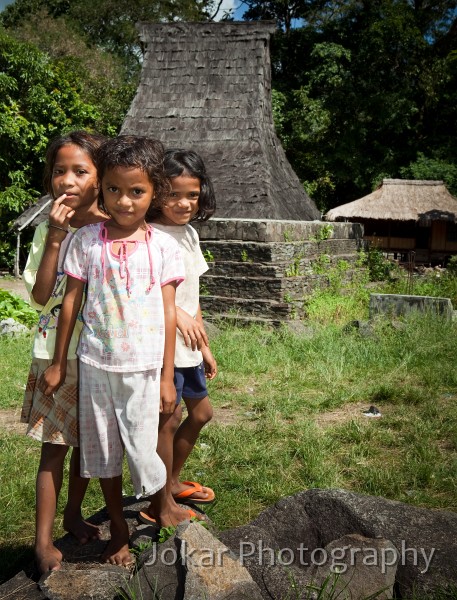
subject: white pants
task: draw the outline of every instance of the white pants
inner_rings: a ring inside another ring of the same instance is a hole
[[[79,385],[79,401],[81,476],[88,478],[110,478],[122,475],[123,454],[125,450],[136,497],[149,496],[163,487],[166,482],[166,468],[157,453],[157,446],[160,399],[160,373],[158,369],[143,372],[123,373],[105,371],[80,362]]]

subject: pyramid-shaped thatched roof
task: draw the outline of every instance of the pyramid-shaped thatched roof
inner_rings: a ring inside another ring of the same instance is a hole
[[[137,27],[145,52],[140,83],[136,95],[123,124],[122,133],[151,136],[159,139],[168,147],[192,148],[202,155],[214,184],[217,198],[217,217],[309,220],[320,219],[320,213],[307,195],[290,165],[275,133],[272,116],[269,44],[270,35],[276,30],[273,22],[209,22],[205,23],[139,23]]]
[[[326,213],[325,219],[329,221],[339,221],[343,220],[356,221],[360,219],[407,221],[416,221],[424,223],[439,220],[457,221],[457,199],[450,194],[442,181],[422,180],[384,179],[381,186],[370,194],[352,202],[334,208]]]

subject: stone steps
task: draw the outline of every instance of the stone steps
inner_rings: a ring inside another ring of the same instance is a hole
[[[284,298],[302,299],[313,291],[322,280],[324,276],[318,275],[310,275],[291,277],[255,277],[221,276],[205,275],[201,280],[201,287],[204,294],[222,296],[228,298],[267,299],[271,301],[284,302]]]
[[[329,232],[324,229],[330,225],[317,221],[310,222],[288,221],[228,219],[212,219],[203,223],[194,223],[200,237],[201,246],[210,267],[209,271],[201,277],[201,293],[200,302],[205,319],[231,319],[238,322],[251,321],[275,324],[304,317],[303,303],[313,290],[328,283],[327,270],[344,259],[349,265],[348,270],[341,276],[348,281],[357,269],[356,263],[363,233],[360,225],[348,223],[334,223]],[[322,239],[324,232],[328,239]],[[318,266],[320,274],[315,273]]]
[[[353,239],[330,239],[318,243],[309,241],[281,242],[264,242],[229,240],[201,240],[201,246],[208,261],[232,261],[242,263],[272,263],[292,261],[297,258],[302,259],[316,257],[323,254],[334,255],[350,255],[356,253],[359,246],[358,240]]]
[[[253,262],[249,261],[221,260],[216,260],[208,262],[209,268],[208,274],[212,275],[248,277],[267,277],[271,278],[292,277],[299,275],[313,275],[313,264],[319,259],[313,255],[309,257],[298,257],[292,261],[280,261],[276,263]],[[358,259],[358,255],[354,253],[351,254],[327,255],[332,266],[336,265],[339,261],[344,260],[353,268]]]
[[[205,319],[211,316],[228,315],[234,317],[241,316],[262,318],[269,321],[276,320],[286,320],[292,318],[294,314],[293,306],[289,303],[271,300],[217,296],[201,296],[200,301],[201,308]]]

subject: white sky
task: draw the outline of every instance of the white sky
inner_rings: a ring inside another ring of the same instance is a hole
[[[221,7],[219,14],[218,19],[221,18],[225,10],[232,10],[232,16],[234,16],[235,20],[242,20],[242,15],[245,11],[247,7],[242,7],[240,0],[224,0]]]

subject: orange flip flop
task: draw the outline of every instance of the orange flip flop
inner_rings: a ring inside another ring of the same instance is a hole
[[[201,484],[197,482],[189,481],[183,481],[182,483],[189,486],[189,488],[177,494],[173,495],[174,500],[182,503],[205,504],[209,504],[215,501],[215,495],[214,491],[210,488],[205,486],[205,490],[208,496],[207,498],[195,498],[192,496],[196,493],[205,493]]]
[[[150,516],[147,512],[143,511],[139,511],[137,515],[138,520],[145,524],[150,525],[154,525],[159,526],[157,520]],[[194,517],[197,517],[197,515],[193,510],[189,509],[188,508],[187,514],[188,512],[188,518],[189,520]]]

